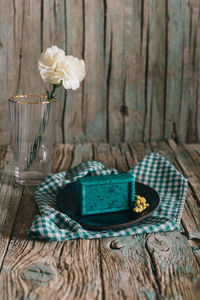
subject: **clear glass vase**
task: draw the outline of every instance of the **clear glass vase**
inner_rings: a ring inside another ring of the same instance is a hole
[[[34,95],[21,95],[9,98],[9,106],[11,126],[11,145],[14,157],[15,175],[17,183],[25,185],[30,185],[34,186],[39,184],[51,171],[51,160],[54,142],[55,142],[55,100],[48,102],[46,96]]]

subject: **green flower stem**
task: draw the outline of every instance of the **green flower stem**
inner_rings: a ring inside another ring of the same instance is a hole
[[[31,150],[29,159],[26,166],[25,171],[29,171],[36,157],[38,151],[40,147],[42,139],[45,133],[45,130],[48,124],[50,111],[50,106],[51,105],[47,104],[47,109],[44,114],[42,121],[40,124],[37,138],[35,140],[31,146]]]
[[[47,105],[47,109],[44,114],[42,121],[39,127],[38,135],[37,137],[31,146],[31,153],[25,169],[27,171],[29,171],[36,157],[36,156],[41,144],[42,138],[44,136],[46,127],[47,127],[49,121],[50,105]],[[54,100],[54,95],[57,87],[61,85],[59,85],[53,84],[51,95],[48,90],[47,93],[47,97],[49,102],[52,102],[53,98]]]
[[[49,102],[51,102],[54,98],[54,94],[56,90],[56,88],[59,86],[55,84],[53,84],[52,90],[50,95],[49,97],[49,92],[47,92],[47,94]]]

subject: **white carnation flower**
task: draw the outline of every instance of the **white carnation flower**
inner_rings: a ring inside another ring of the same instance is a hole
[[[63,76],[63,81],[62,83],[65,89],[72,89],[74,90],[80,87],[80,83],[84,78],[86,74],[85,68],[85,64],[84,60],[79,60],[78,58],[71,56],[66,56],[64,65],[62,66]]]
[[[50,47],[52,48],[48,48],[41,54],[38,65],[41,76],[44,81],[49,82],[53,84],[58,84],[62,83],[65,89],[72,89],[74,90],[80,87],[80,83],[84,78],[86,74],[84,61],[72,56],[65,56],[64,51],[55,46]]]
[[[51,48],[47,48],[41,55],[39,59],[38,66],[40,73],[42,79],[47,82],[54,84],[60,84],[62,80],[59,75],[59,72],[56,71],[63,65],[63,61],[65,58],[65,52],[57,47],[58,46],[52,46]]]

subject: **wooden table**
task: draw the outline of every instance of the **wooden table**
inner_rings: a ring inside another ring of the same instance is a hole
[[[26,234],[35,216],[38,212],[34,200],[34,188],[29,188],[16,184],[12,170],[12,154],[9,147],[0,146],[1,187],[0,192],[0,220],[1,232],[0,247],[1,287],[0,299],[24,299],[28,300],[55,299],[146,299],[150,300],[157,299],[200,299],[200,187],[199,183],[200,171],[200,145],[188,144],[178,145],[172,140],[159,142],[128,144],[124,143],[117,146],[111,146],[107,144],[99,144],[57,145],[53,157],[53,172],[64,170],[76,165],[82,161],[93,160],[101,161],[108,167],[114,167],[126,171],[144,157],[146,153],[153,151],[159,151],[179,169],[189,180],[189,188],[182,219],[182,227],[180,231],[115,238],[91,240],[78,240],[62,242],[45,242],[28,240]]]

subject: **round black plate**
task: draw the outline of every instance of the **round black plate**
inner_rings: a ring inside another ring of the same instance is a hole
[[[79,216],[76,212],[76,183],[72,183],[68,185],[59,192],[56,202],[58,209],[62,212],[66,214],[79,223],[86,229],[91,230],[107,230],[120,229],[137,223],[149,216],[158,206],[160,201],[159,196],[156,191],[152,188],[139,182],[135,182],[135,193],[146,198],[147,202],[149,203],[149,207],[141,213],[134,213],[132,209],[124,211],[108,213],[88,215],[84,216]]]

